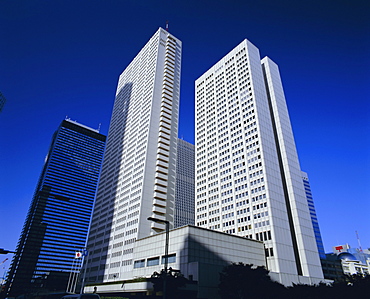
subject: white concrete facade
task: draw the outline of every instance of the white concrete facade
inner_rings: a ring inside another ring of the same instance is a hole
[[[268,58],[260,59],[259,51],[249,40],[245,40],[200,77],[195,83],[196,111],[196,225],[244,237],[256,239],[265,243],[268,267],[274,278],[285,285],[289,285],[293,282],[316,283],[323,279],[322,271],[307,203],[295,144],[279,72],[277,65]]]
[[[147,43],[122,73],[119,79],[108,136],[108,138],[88,242],[89,254],[86,276],[86,281],[108,282],[130,276],[133,263],[133,249],[136,240],[164,230],[164,224],[147,221],[148,216],[173,222],[174,211],[175,181],[180,84],[182,42],[160,27]]]

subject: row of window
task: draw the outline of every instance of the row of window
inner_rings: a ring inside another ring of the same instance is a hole
[[[135,269],[140,268],[154,266],[159,265],[161,258],[161,264],[165,264],[166,260],[166,257],[164,256],[160,257],[159,256],[155,257],[144,259],[134,261],[134,267]],[[175,263],[176,261],[176,254],[169,254],[167,257],[167,263]]]

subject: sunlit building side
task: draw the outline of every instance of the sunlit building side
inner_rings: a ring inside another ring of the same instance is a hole
[[[134,246],[137,240],[165,230],[165,224],[146,220],[150,217],[168,221],[173,228],[176,178],[176,163],[180,84],[182,42],[165,30],[160,27],[120,75],[108,135],[107,143],[88,242],[90,253],[86,268],[86,282],[112,282],[132,277]]]
[[[278,67],[272,60],[266,57],[261,60],[259,51],[249,40],[246,39],[197,79],[195,83],[196,111],[196,141],[195,145],[196,173],[196,225],[264,242],[268,268],[275,280],[287,285],[294,283],[317,283],[323,279],[323,275],[301,174],[300,166]]]

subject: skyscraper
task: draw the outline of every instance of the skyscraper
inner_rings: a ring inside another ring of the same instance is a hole
[[[268,269],[277,280],[287,285],[293,282],[309,283],[321,281],[323,276],[306,198],[295,144],[279,72],[277,65],[267,57],[261,60],[259,51],[249,40],[245,40],[235,48],[195,81],[196,112],[196,225],[259,240],[264,242]]]
[[[147,221],[148,216],[173,223],[174,212],[176,156],[181,64],[181,41],[160,27],[122,73],[119,79],[99,185],[88,242],[90,253],[86,270],[86,281],[112,281],[129,277],[133,267],[132,261],[134,244],[136,240],[165,230],[165,224]]]
[[[7,280],[7,292],[10,297],[36,292],[57,290],[65,292],[70,273],[72,262],[75,256],[75,250],[79,251],[85,246],[104,149],[106,137],[95,130],[70,120],[65,119],[54,134],[27,216],[10,269]]]
[[[194,177],[195,169],[194,158],[195,152],[194,145],[181,139],[178,139],[177,156],[176,181],[175,211],[174,227],[178,227],[189,224],[194,226]]]
[[[318,248],[319,255],[321,259],[325,259],[326,257],[324,247],[322,240],[316,212],[313,199],[310,185],[309,180],[307,173],[302,171],[302,177],[304,185],[305,192],[309,209],[311,220],[315,236],[316,243]]]

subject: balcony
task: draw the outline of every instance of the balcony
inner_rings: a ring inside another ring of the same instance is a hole
[[[160,126],[162,126],[166,125],[170,126],[171,120],[167,118],[161,117],[160,118]]]
[[[162,100],[161,107],[162,107],[166,108],[171,111],[172,111],[172,106],[163,101]]]
[[[155,204],[152,208],[152,212],[156,213],[156,215],[161,216],[163,216],[160,214],[166,214],[166,209],[165,207],[155,206]]]
[[[168,81],[172,84],[174,84],[174,78],[173,77],[168,75],[169,74],[165,74],[164,77],[164,81]]]
[[[167,198],[167,195],[162,193],[156,192],[154,192],[154,199],[161,200],[159,201],[163,201],[165,202]]]
[[[168,87],[171,91],[173,88],[173,86],[174,84],[168,80],[164,79],[163,83],[163,87]]]
[[[157,160],[156,163],[157,166],[160,166],[167,169],[169,165],[169,164],[170,163],[159,160]]]
[[[162,111],[160,112],[160,116],[161,118],[165,118],[168,120],[163,120],[163,121],[167,122],[171,121],[171,113],[169,113],[166,111]],[[162,119],[160,120],[162,121]]]
[[[169,133],[161,132],[160,132],[158,136],[158,137],[163,138],[168,141],[166,143],[168,144],[170,140],[170,136],[171,137]]]
[[[170,146],[162,143],[159,143],[158,147],[162,149],[167,151],[168,153],[170,148],[171,147],[168,147]]]
[[[155,185],[154,187],[154,191],[157,192],[165,194],[167,194],[167,188],[159,185]]]
[[[165,224],[155,222],[151,222],[151,228],[155,230],[156,232],[160,232],[165,230]],[[156,216],[155,214],[155,217],[156,218],[159,218],[157,217]]]
[[[166,96],[168,95],[162,95],[162,101],[171,107],[172,107],[172,97]]]
[[[159,137],[158,139],[158,143],[161,143],[166,145],[169,146],[170,144],[169,140],[162,137]]]
[[[161,215],[153,213],[151,216],[153,218],[158,218],[156,219],[164,220],[165,222],[166,218],[165,215]]]
[[[166,206],[166,202],[165,200],[161,200],[157,198],[154,198],[153,200],[153,204],[157,206],[159,206],[165,208]]]
[[[168,180],[168,176],[161,173],[156,173],[155,176],[156,180],[154,181],[156,182],[157,179],[163,183],[159,184],[160,186],[161,184],[164,185]],[[166,185],[167,187],[167,182]]]
[[[169,163],[169,157],[168,156],[158,155],[157,156],[157,160],[160,160],[164,162]]]
[[[171,132],[171,131],[169,126],[166,126],[161,124],[159,130],[160,128],[160,131],[167,133],[169,136]]]
[[[155,187],[154,190],[156,192],[164,193],[168,192],[166,191],[168,187],[168,182],[169,181],[165,180],[158,179],[156,177],[155,182],[155,186],[157,186],[163,188],[164,188],[164,192],[163,190],[159,190],[159,189]]]
[[[172,108],[168,108],[164,106],[161,106],[161,112],[165,112],[169,114],[170,116],[172,112]]]
[[[169,151],[164,150],[161,148],[160,147],[157,151],[157,155],[158,154],[161,156],[169,157]],[[158,158],[158,155],[157,156]]]

